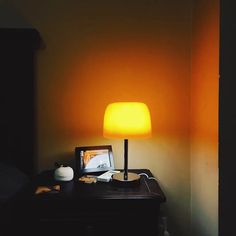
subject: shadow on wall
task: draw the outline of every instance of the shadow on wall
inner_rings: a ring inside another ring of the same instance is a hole
[[[0,17],[1,15],[0,22],[0,28],[34,28],[19,12],[17,9],[9,4],[4,3],[0,3]]]

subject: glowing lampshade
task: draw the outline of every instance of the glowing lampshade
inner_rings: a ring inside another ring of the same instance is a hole
[[[146,104],[138,102],[119,102],[113,103],[108,105],[105,112],[104,118],[103,133],[104,137],[111,138],[122,138],[124,139],[141,137],[142,138],[150,137],[152,129],[151,126],[151,122],[150,113],[148,108]]]

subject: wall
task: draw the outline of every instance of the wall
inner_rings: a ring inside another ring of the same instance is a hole
[[[151,111],[153,127],[153,138],[146,140],[129,140],[129,168],[149,168],[158,179],[167,197],[168,203],[163,206],[163,214],[167,214],[171,235],[189,235],[190,217],[190,170],[189,147],[190,69],[191,27],[191,0],[169,1],[136,0],[132,1],[122,0],[112,1],[108,0],[72,1],[44,1],[10,0],[4,1],[5,15],[3,26],[18,27],[35,27],[40,32],[46,47],[38,53],[37,86],[38,140],[38,171],[54,167],[54,161],[74,164],[74,146],[112,144],[114,152],[115,164],[118,168],[123,167],[123,140],[107,140],[102,137],[102,127],[103,115],[106,105],[111,102],[124,100],[141,101],[147,103]],[[18,13],[13,15],[12,11]]]
[[[192,236],[214,236],[218,235],[218,120],[219,80],[219,0],[196,0],[193,13],[193,35],[192,58],[191,104],[191,206]]]

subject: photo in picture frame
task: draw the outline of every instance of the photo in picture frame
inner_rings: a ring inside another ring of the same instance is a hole
[[[99,146],[89,146],[77,147],[75,148],[76,168],[78,175],[82,175],[86,173],[100,172],[104,172],[110,170],[114,170],[114,163],[112,147],[111,145],[101,145]]]

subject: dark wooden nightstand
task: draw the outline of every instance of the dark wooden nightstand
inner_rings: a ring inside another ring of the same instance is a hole
[[[54,180],[53,175],[53,171],[44,171],[36,177],[33,183],[32,190],[32,194],[31,198],[27,200],[28,204],[28,215],[32,224],[40,225],[40,227],[47,226],[51,226],[59,230],[66,227],[72,232],[77,231],[82,235],[158,235],[158,222],[160,207],[161,203],[165,202],[166,198],[157,181],[153,179],[148,179],[145,175],[141,175],[140,185],[133,187],[118,187],[113,185],[112,182],[107,183],[101,182],[88,184],[79,182],[77,177],[68,182],[59,182]],[[59,183],[61,187],[60,193],[46,193],[35,195],[34,192],[37,186],[44,185],[52,186]],[[151,170],[143,169],[129,170],[139,174],[142,173],[152,176]]]

